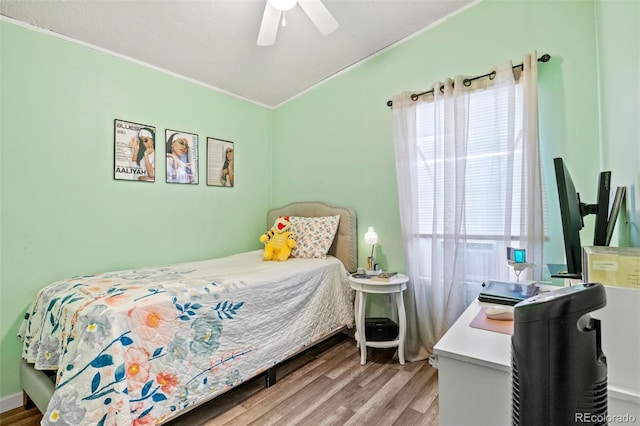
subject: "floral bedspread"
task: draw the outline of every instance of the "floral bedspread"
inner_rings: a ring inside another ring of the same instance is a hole
[[[144,425],[161,423],[179,414],[182,410],[209,399],[273,366],[332,331],[353,324],[352,294],[348,284],[348,274],[340,261],[332,257],[325,259],[290,259],[285,262],[263,262],[259,250],[222,258],[189,263],[76,277],[54,283],[41,290],[28,310],[19,332],[23,342],[23,358],[39,369],[57,369],[56,388],[41,424],[48,425]]]

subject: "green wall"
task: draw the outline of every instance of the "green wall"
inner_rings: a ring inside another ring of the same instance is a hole
[[[360,241],[368,225],[374,225],[382,238],[376,254],[384,269],[405,269],[397,201],[391,113],[385,102],[398,92],[427,89],[433,82],[457,74],[478,75],[508,58],[519,64],[523,53],[535,51],[552,55],[551,62],[539,66],[541,144],[548,197],[551,236],[546,248],[546,261],[561,262],[563,251],[551,160],[557,156],[565,157],[579,191],[595,196],[597,172],[605,168],[613,170],[615,184],[640,186],[638,155],[638,90],[638,2],[630,1],[611,2],[484,1],[271,111],[199,86],[63,40],[0,21],[0,206],[0,398],[20,391],[17,368],[21,353],[16,333],[27,305],[42,285],[70,275],[207,258],[260,247],[256,238],[264,229],[264,212],[270,207],[298,200],[323,200],[354,207],[358,212]],[[236,188],[206,187],[204,161],[200,165],[200,186],[164,184],[164,166],[159,165],[154,185],[112,180],[113,145],[113,119],[117,118],[156,125],[159,131],[169,128],[199,133],[201,144],[209,136],[236,141]],[[600,87],[614,88],[618,69],[604,64],[615,63],[636,79],[629,92],[599,95]],[[363,244],[358,253],[362,265],[370,248]],[[588,218],[584,238],[588,241],[593,219]],[[627,33],[636,41],[620,40]]]
[[[20,391],[18,371],[21,344],[16,334],[24,312],[38,290],[46,284],[73,275],[209,258],[259,248],[258,236],[265,230],[265,213],[271,205],[271,111],[127,61],[0,20],[1,81],[1,175],[0,368],[0,397]],[[155,184],[113,180],[113,126],[116,118],[154,125],[158,132],[156,147],[162,154],[164,128],[198,133],[200,142],[200,185],[168,184],[164,182],[165,164],[158,154]],[[236,159],[235,188],[206,186],[206,136],[235,141]]]
[[[596,2],[596,27],[599,79],[599,85],[602,155],[602,169],[615,171],[612,176],[613,186],[634,184],[629,189],[628,202],[630,213],[627,224],[620,222],[619,245],[640,246],[640,207],[638,203],[640,196],[640,2],[636,0]]]

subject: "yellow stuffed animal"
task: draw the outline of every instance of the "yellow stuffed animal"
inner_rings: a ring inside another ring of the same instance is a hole
[[[263,258],[265,261],[270,260],[286,261],[289,257],[291,253],[291,249],[296,247],[296,242],[293,235],[289,230],[291,226],[289,219],[289,216],[279,216],[273,227],[259,238],[260,242],[265,243]]]

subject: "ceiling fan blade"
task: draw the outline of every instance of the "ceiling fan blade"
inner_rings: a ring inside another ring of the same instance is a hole
[[[327,35],[336,30],[339,25],[336,20],[320,0],[298,0],[298,3],[317,27],[323,35]]]
[[[273,45],[275,41],[280,20],[282,12],[272,7],[268,1],[265,1],[265,8],[257,40],[257,45],[262,46],[266,46]]]

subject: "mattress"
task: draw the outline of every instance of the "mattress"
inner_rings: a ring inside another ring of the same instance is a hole
[[[57,371],[55,390],[43,419],[43,424],[85,424],[108,425],[159,424],[257,375],[338,329],[353,325],[353,295],[348,284],[348,273],[340,260],[330,256],[325,259],[290,259],[285,262],[266,262],[262,260],[262,249],[218,259],[76,277],[59,281],[42,289],[34,300],[21,325],[19,335],[23,340],[23,358],[37,369]]]

